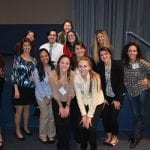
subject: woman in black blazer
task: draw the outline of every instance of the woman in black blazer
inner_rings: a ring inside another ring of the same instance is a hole
[[[112,146],[114,146],[119,142],[118,137],[119,131],[118,122],[117,120],[119,111],[122,105],[123,95],[124,91],[125,93],[125,88],[123,80],[123,69],[121,64],[120,61],[113,60],[112,58],[112,54],[109,48],[105,47],[101,47],[99,51],[100,62],[97,65],[96,69],[98,73],[99,73],[101,77],[102,87],[104,93],[105,99],[105,106],[102,115],[103,124],[105,132],[107,135],[107,137],[103,144],[106,144]]]

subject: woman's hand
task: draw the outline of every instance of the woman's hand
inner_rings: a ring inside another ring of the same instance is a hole
[[[115,109],[118,110],[120,109],[121,105],[119,101],[114,100],[113,102],[112,100],[112,104],[113,104]]]
[[[146,78],[142,80],[138,80],[138,84],[143,85],[148,85],[148,79]]]
[[[82,126],[85,127],[86,127],[86,123],[87,117],[85,114],[83,117],[82,115],[82,118],[80,122],[81,124],[82,122]]]
[[[65,118],[67,118],[69,116],[70,112],[70,107],[66,105],[65,110]]]
[[[59,115],[62,117],[60,118],[65,118],[65,112],[64,107],[59,107]]]
[[[87,116],[86,121],[86,127],[87,129],[92,126],[92,118]]]
[[[21,98],[20,97],[20,93],[18,89],[19,88],[15,88],[14,98],[17,99]]]

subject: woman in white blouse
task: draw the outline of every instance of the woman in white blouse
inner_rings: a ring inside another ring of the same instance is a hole
[[[88,141],[89,141],[91,150],[97,150],[97,145],[96,128],[96,124],[98,120],[100,115],[103,108],[104,98],[100,83],[101,83],[99,75],[93,71],[92,70],[92,64],[89,58],[87,57],[81,57],[78,64],[79,74],[76,74],[75,78],[74,76],[74,83],[75,91],[78,103],[80,109],[81,117],[80,121],[81,131],[81,150],[86,150],[88,145]]]

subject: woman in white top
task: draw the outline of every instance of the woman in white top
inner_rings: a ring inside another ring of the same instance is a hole
[[[79,74],[76,74],[74,78],[74,83],[75,91],[78,103],[80,109],[81,117],[80,121],[81,129],[81,150],[86,150],[88,145],[88,141],[89,141],[91,150],[97,150],[97,145],[96,128],[96,124],[98,120],[103,107],[104,99],[104,98],[100,83],[101,83],[99,75],[93,71],[92,70],[92,64],[89,58],[87,57],[81,57],[78,63]]]

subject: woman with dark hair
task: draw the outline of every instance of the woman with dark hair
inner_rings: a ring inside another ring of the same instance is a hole
[[[54,138],[56,133],[55,129],[53,113],[52,109],[51,94],[51,88],[49,82],[49,76],[51,72],[54,68],[54,66],[51,60],[49,52],[45,49],[41,49],[39,50],[37,66],[35,69],[34,73],[35,89],[35,94],[40,110],[39,130],[39,138],[41,142],[46,144],[47,143],[49,142],[52,143],[54,142]]]
[[[2,95],[4,87],[5,80],[4,73],[4,64],[5,66],[4,60],[2,55],[0,53],[0,108],[1,110],[2,96]],[[0,128],[0,150],[2,148],[3,144],[3,140],[1,132],[1,125]]]
[[[120,62],[112,59],[112,54],[109,48],[105,47],[101,47],[99,51],[100,62],[97,65],[97,69],[96,67],[97,72],[101,75],[102,87],[104,93],[105,101],[105,105],[104,109],[102,113],[102,117],[104,129],[107,136],[106,141],[105,139],[104,144],[112,146],[114,146],[119,142],[118,137],[119,132],[118,117],[119,112],[122,105],[123,97],[124,91],[125,93],[125,88],[123,80],[123,68]]]
[[[88,142],[89,142],[91,150],[97,150],[97,142],[96,131],[96,127],[98,120],[103,108],[104,98],[103,93],[101,88],[100,77],[96,72],[92,71],[92,64],[89,58],[87,57],[81,57],[78,63],[78,65],[79,73],[75,75],[74,80],[74,84],[75,92],[77,99],[78,105],[80,109],[80,118],[79,122],[80,126],[81,139],[80,144],[81,142],[81,150],[86,150],[88,146]]]
[[[32,135],[32,134],[28,127],[29,111],[30,105],[32,105],[35,100],[35,87],[33,75],[33,72],[35,68],[36,62],[35,58],[31,57],[30,52],[32,48],[32,42],[27,38],[26,38],[21,41],[22,51],[23,51],[20,56],[16,57],[14,61],[12,78],[13,90],[13,95],[14,99],[13,100],[13,104],[14,104],[16,109],[15,116],[16,137],[20,140],[24,140],[24,137],[20,129],[21,117],[23,113],[24,125],[24,133],[27,135]]]
[[[69,143],[71,135],[71,112],[71,106],[72,100],[75,94],[74,93],[73,81],[74,75],[73,71],[71,71],[71,67],[70,60],[69,56],[63,55],[59,58],[57,65],[56,70],[53,70],[49,76],[51,88],[52,88],[52,107],[53,109],[55,122],[57,135],[58,140],[57,147],[58,150],[69,150],[70,148]]]
[[[144,127],[145,118],[146,112],[145,113],[146,103],[146,96],[148,91],[150,79],[149,80],[150,72],[150,63],[142,58],[141,50],[140,49],[139,45],[133,42],[128,42],[124,47],[122,53],[122,60],[124,67],[124,79],[125,85],[127,89],[127,95],[128,99],[129,99],[133,114],[133,129],[134,131],[132,139],[130,143],[130,148],[135,148],[136,146],[140,141],[141,140]]]
[[[71,58],[73,56],[74,50],[73,51],[74,44],[77,40],[78,42],[78,38],[75,32],[73,31],[69,31],[67,34],[67,40],[65,44],[64,43],[63,53]]]
[[[69,20],[65,20],[63,23],[63,31],[59,32],[58,34],[58,38],[57,38],[59,43],[63,44],[67,42],[66,41],[67,33],[72,30],[73,30],[73,25],[71,21]]]
[[[27,38],[32,42],[32,47],[31,56],[36,57],[37,55],[35,51],[35,33],[33,31],[29,30],[24,34],[24,37],[23,35],[22,39]],[[16,57],[17,56],[21,55],[22,49],[21,42],[22,40],[16,44],[15,53]]]

